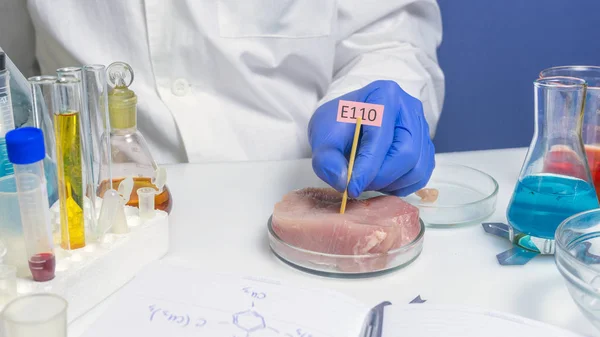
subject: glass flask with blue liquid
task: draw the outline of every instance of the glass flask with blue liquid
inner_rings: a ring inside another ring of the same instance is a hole
[[[599,202],[595,191],[582,140],[582,125],[587,85],[584,79],[557,76],[538,79],[534,83],[535,107],[535,126],[533,139],[529,148],[507,211],[508,222],[515,234],[515,239],[520,246],[546,254],[553,254],[555,232],[560,223],[572,215],[599,207]]]

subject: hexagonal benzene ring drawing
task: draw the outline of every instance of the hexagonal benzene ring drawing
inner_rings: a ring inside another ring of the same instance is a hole
[[[260,329],[264,329],[266,326],[264,318],[259,314],[252,310],[248,310],[234,314],[233,315],[233,324],[247,332],[248,334],[252,332]]]

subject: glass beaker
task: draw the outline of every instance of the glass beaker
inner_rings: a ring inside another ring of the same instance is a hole
[[[135,183],[127,205],[134,207],[139,207],[139,198],[137,194],[137,189],[150,187],[156,190],[154,205],[156,209],[170,213],[172,206],[172,197],[168,187],[157,182],[159,173],[159,168],[152,156],[144,137],[137,128],[137,96],[129,87],[133,81],[133,71],[128,64],[121,62],[115,62],[107,67],[108,80],[112,87],[108,95],[110,127],[110,139],[112,168],[112,180],[107,165],[101,165],[100,174],[102,182],[98,193],[101,198],[108,189],[118,190],[119,184],[125,179],[131,177]]]
[[[4,322],[5,337],[37,337],[41,336],[52,337],[67,337],[67,310],[68,304],[65,299],[56,295],[45,293],[38,293],[16,298],[7,304],[2,313],[2,317]]]
[[[596,66],[559,66],[543,70],[540,74],[540,78],[544,78],[556,76],[565,76],[579,78],[585,80],[587,84],[587,89],[582,130],[582,136],[585,152],[593,182],[598,196],[600,199],[600,67]]]
[[[553,248],[549,249],[542,248],[552,246],[556,229],[563,220],[577,213],[600,207],[585,156],[581,133],[586,89],[586,83],[583,79],[567,77],[547,77],[534,81],[535,109],[535,124],[534,135],[507,211],[508,224],[515,230],[529,237],[530,241],[541,251],[553,252]]]

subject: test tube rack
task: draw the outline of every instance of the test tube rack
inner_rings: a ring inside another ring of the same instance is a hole
[[[69,302],[67,315],[69,324],[93,308],[112,294],[129,281],[146,265],[161,258],[168,252],[169,244],[169,218],[166,212],[157,210],[153,218],[144,220],[139,217],[137,208],[125,206],[129,232],[124,234],[116,234],[108,233],[97,242],[88,242],[85,247],[75,250],[64,250],[59,246],[55,248],[56,262],[56,274],[53,280],[45,282],[36,282],[29,278],[17,278],[18,296],[40,292],[50,292],[61,296]],[[53,226],[58,226],[59,216],[58,203],[51,208]]]

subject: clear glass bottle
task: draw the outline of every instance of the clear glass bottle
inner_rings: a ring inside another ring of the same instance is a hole
[[[535,81],[535,126],[534,135],[507,211],[508,224],[518,233],[517,241],[526,248],[532,245],[531,249],[547,253],[553,253],[553,242],[556,229],[561,222],[574,214],[599,207],[599,203],[595,191],[586,158],[582,138],[582,125],[584,104],[587,86],[585,80],[569,77],[547,77]]]
[[[133,81],[133,71],[128,64],[121,62],[114,62],[107,68],[108,76],[108,81],[111,86],[108,96],[110,127],[111,162],[110,173],[108,165],[102,165],[100,171],[101,184],[99,190],[99,196],[102,197],[105,191],[111,188],[117,190],[120,183],[128,177],[132,177],[134,181],[134,186],[127,205],[134,207],[139,207],[139,199],[137,193],[138,188],[151,187],[157,190],[155,197],[155,209],[170,213],[172,206],[172,199],[170,191],[166,185],[157,187],[155,183],[159,169],[150,152],[144,137],[137,128],[137,96],[129,87]],[[109,178],[112,173],[112,179]]]

